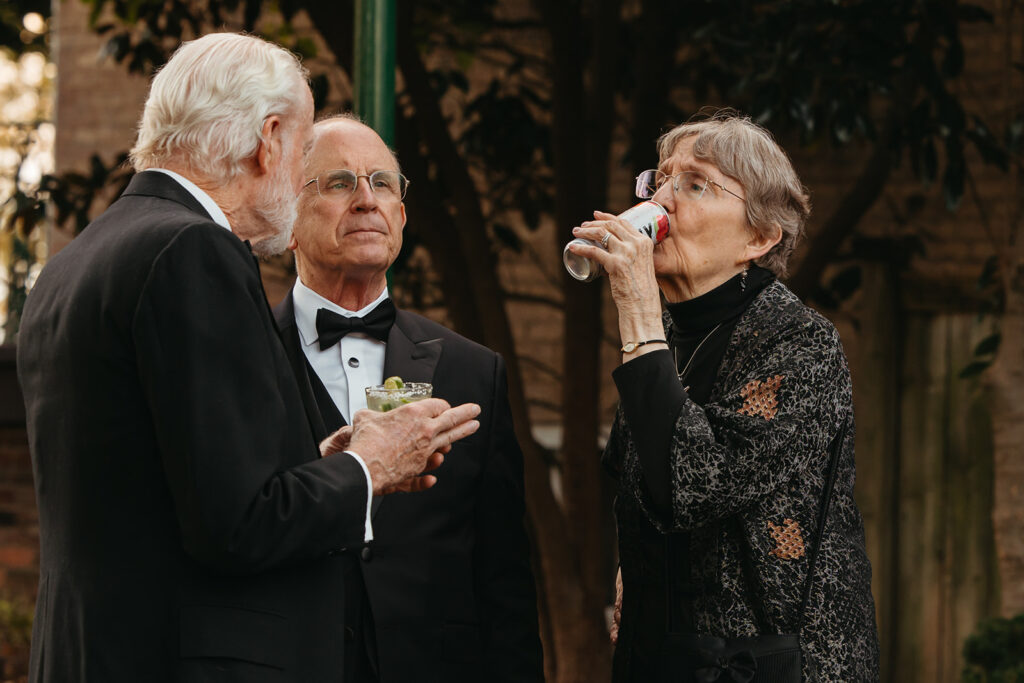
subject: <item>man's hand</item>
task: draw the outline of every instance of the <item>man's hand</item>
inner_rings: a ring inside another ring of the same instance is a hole
[[[616,594],[613,613],[612,625],[610,631],[610,640],[613,645],[617,644],[618,637],[621,619],[621,615],[623,591],[622,573],[619,567],[616,578]]]
[[[352,435],[353,427],[346,424],[321,442],[319,446],[321,457],[325,457],[337,453],[348,450]]]
[[[362,410],[356,412],[349,432],[344,434],[344,427],[320,444],[323,456],[342,450],[350,450],[360,455],[369,470],[375,495],[383,495],[399,491],[408,492],[421,491],[436,484],[436,476],[423,474],[440,466],[452,443],[473,433],[481,426],[474,418],[480,414],[480,406],[470,403],[451,408],[443,399],[432,398],[414,402],[384,413]]]

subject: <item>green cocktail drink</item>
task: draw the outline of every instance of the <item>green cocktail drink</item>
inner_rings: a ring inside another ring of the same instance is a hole
[[[365,389],[368,409],[380,412],[386,412],[408,403],[432,397],[432,384],[412,382],[406,383],[397,377],[390,377],[381,385],[372,386]]]

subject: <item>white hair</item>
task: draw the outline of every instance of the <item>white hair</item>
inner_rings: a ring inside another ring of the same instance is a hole
[[[265,224],[273,229],[273,235],[255,242],[251,245],[254,254],[261,258],[273,256],[284,252],[291,238],[298,213],[298,197],[292,189],[284,164],[278,164],[264,196],[252,208],[255,213]]]
[[[295,94],[296,86],[305,83],[308,73],[293,54],[279,46],[251,35],[228,33],[213,33],[183,44],[154,78],[139,126],[137,141],[129,156],[136,171],[159,166],[173,158],[180,158],[189,168],[213,179],[227,182],[242,172],[242,162],[254,155],[261,140],[263,123],[271,115],[287,116],[299,106]]]

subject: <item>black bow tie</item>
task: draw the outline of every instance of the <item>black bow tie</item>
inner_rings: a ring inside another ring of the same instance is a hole
[[[321,351],[327,349],[340,341],[346,335],[353,332],[359,332],[386,342],[391,327],[395,321],[396,309],[391,299],[386,299],[365,317],[346,317],[324,308],[320,308],[317,312],[316,321],[319,347]]]

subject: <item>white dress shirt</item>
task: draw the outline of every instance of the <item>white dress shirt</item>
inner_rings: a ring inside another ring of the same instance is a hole
[[[316,328],[317,310],[324,308],[345,317],[364,317],[389,297],[386,287],[373,302],[359,311],[349,311],[316,293],[298,280],[293,290],[293,297],[296,322],[303,350],[311,366],[321,380],[342,416],[349,425],[355,411],[366,408],[365,388],[382,383],[386,344],[366,334],[355,332],[346,335],[336,344],[321,352],[318,342],[319,335]]]
[[[345,317],[364,317],[389,296],[387,288],[370,304],[358,311],[350,311],[321,296],[297,280],[293,290],[294,312],[302,349],[312,369],[320,379],[346,423],[351,424],[353,413],[366,407],[365,387],[381,384],[383,377],[386,343],[364,334],[355,332],[347,334],[336,344],[324,350],[320,350],[316,325],[317,310],[324,308]],[[373,540],[370,513],[371,496],[367,501],[366,541]],[[359,461],[366,473],[369,490],[372,491],[372,480],[363,460],[352,451],[348,451]]]
[[[231,227],[225,213],[207,193],[187,178],[173,171],[161,168],[145,169],[165,174],[175,180],[194,197],[207,212],[215,223],[231,231]],[[371,523],[372,485],[372,479],[365,463],[359,455],[351,451],[344,451],[355,459],[361,467],[366,478],[367,488],[367,499],[364,541],[368,542],[373,540],[373,536]],[[316,341],[315,318],[316,312],[314,308],[313,313],[313,340]],[[383,349],[380,353],[380,373],[383,373]],[[372,304],[370,308],[385,298],[387,293],[386,288],[380,300]],[[349,416],[343,411],[346,421],[350,423]],[[309,358],[308,346],[304,343],[304,348]],[[303,287],[314,296],[319,296],[307,288]],[[366,407],[364,396],[362,405],[356,407]],[[339,311],[344,310],[326,302]],[[296,296],[296,310],[298,319],[298,305]],[[315,366],[314,367],[318,374],[322,371]],[[299,330],[302,335],[302,328],[300,324]],[[297,281],[297,288],[301,285]]]

